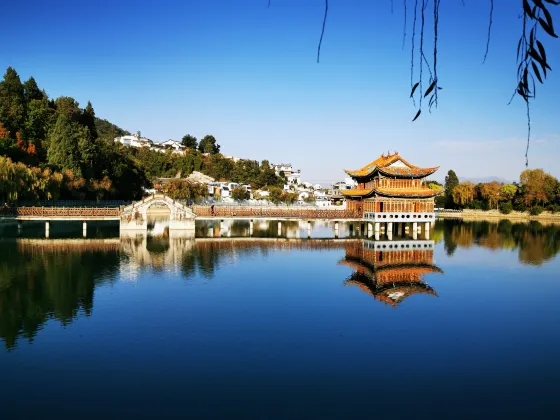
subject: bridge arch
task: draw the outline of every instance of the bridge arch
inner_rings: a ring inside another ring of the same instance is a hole
[[[169,210],[170,229],[194,229],[194,223],[195,215],[190,208],[162,194],[159,194],[150,196],[123,208],[121,212],[121,229],[139,229],[143,230],[147,229],[147,217],[148,209],[154,205],[167,207]]]

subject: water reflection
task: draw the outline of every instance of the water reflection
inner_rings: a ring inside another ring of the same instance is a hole
[[[286,250],[339,250],[341,254],[329,264],[336,265],[337,260],[353,269],[353,274],[346,280],[346,284],[356,285],[379,301],[395,307],[413,294],[436,295],[436,291],[424,280],[427,273],[443,273],[434,262],[434,245],[442,241],[447,257],[452,258],[457,249],[477,247],[492,250],[505,249],[518,250],[518,260],[524,264],[541,265],[552,259],[560,251],[559,226],[544,226],[538,223],[514,224],[506,220],[499,223],[438,221],[431,235],[434,241],[378,241],[350,238],[335,239],[331,238],[315,239],[278,238],[277,227],[273,222],[254,224],[252,234],[248,224],[231,224],[228,231],[233,235],[253,235],[245,238],[211,237],[209,229],[219,224],[197,226],[197,239],[191,231],[177,231],[156,227],[149,233],[123,233],[120,238],[104,239],[43,239],[21,238],[0,241],[0,336],[9,350],[15,346],[19,338],[32,340],[47,321],[53,319],[65,325],[82,316],[90,316],[93,310],[95,288],[106,283],[138,281],[144,273],[166,272],[186,281],[197,278],[212,279],[220,268],[238,261],[250,259],[263,260],[273,251]],[[296,222],[282,222],[287,236],[306,231],[306,225]],[[291,261],[291,256],[286,254],[286,261]],[[325,224],[324,229],[332,228],[330,224]]]
[[[81,316],[89,316],[93,311],[94,287],[104,283],[114,281],[115,275],[119,268],[119,251],[120,243],[116,240],[56,240],[23,239],[16,241],[0,241],[0,335],[8,349],[14,348],[19,337],[23,337],[31,341],[48,320],[56,319],[64,326]]]
[[[560,226],[552,224],[547,226],[535,221],[528,223],[513,223],[507,219],[499,222],[481,222],[442,220],[436,223],[433,236],[436,241],[443,239],[444,243],[444,248],[448,256],[452,256],[457,248],[470,248],[475,246],[495,250],[503,249],[518,250],[518,259],[522,264],[540,265],[554,258],[560,250]]]
[[[339,263],[349,266],[353,269],[353,273],[345,283],[349,285],[357,285],[362,290],[382,302],[395,308],[406,298],[414,294],[427,294],[437,296],[436,292],[423,280],[424,275],[430,273],[444,273],[441,269],[434,264],[434,242],[426,240],[392,242],[394,241],[376,241],[362,240],[347,244],[345,257]]]

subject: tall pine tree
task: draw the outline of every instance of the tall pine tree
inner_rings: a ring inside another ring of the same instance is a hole
[[[0,120],[3,124],[10,134],[12,139],[15,139],[16,132],[19,131],[23,123],[25,117],[24,96],[24,89],[19,76],[15,70],[9,66],[0,85]]]
[[[47,159],[49,164],[63,169],[70,169],[78,176],[82,176],[81,163],[82,159],[78,144],[78,137],[72,124],[64,114],[60,114],[54,127],[49,136],[49,147],[47,153]]]
[[[445,178],[445,186],[446,208],[454,208],[455,206],[453,195],[454,188],[459,184],[459,180],[456,174],[453,170],[449,170]]]

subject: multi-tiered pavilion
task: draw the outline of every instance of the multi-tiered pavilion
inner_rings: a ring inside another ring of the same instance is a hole
[[[439,167],[422,168],[411,164],[404,159],[398,153],[383,155],[361,169],[353,171],[345,170],[357,183],[357,188],[341,191],[347,199],[347,208],[354,211],[358,216],[375,223],[375,230],[379,231],[379,223],[396,223],[413,223],[415,230],[418,222],[431,222],[435,219],[434,208],[434,197],[441,193],[441,190],[432,190],[425,185],[425,178],[436,172]]]

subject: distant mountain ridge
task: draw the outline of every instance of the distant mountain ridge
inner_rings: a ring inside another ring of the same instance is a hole
[[[500,183],[509,184],[510,184],[516,181],[512,180],[509,180],[495,176],[487,176],[489,177],[474,178],[462,177],[458,177],[461,182],[465,181],[469,181],[475,184],[482,183],[487,183],[491,182],[496,181]]]

